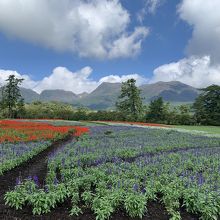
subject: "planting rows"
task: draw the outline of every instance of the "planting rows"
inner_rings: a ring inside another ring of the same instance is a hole
[[[87,132],[89,129],[80,127],[72,126],[54,126],[49,124],[32,122],[16,121],[12,121],[4,120],[0,122],[0,176],[4,172],[9,170],[28,160],[39,153],[47,148],[53,142],[64,138],[70,134],[74,134],[76,136],[80,136],[83,132]]]
[[[15,189],[6,193],[5,200],[8,205],[16,209],[21,209],[28,205],[32,207],[33,214],[37,215],[48,213],[66,200],[71,200],[71,207],[68,214],[75,216],[81,215],[85,210],[90,209],[95,213],[97,220],[103,220],[107,219],[116,212],[125,212],[128,216],[142,218],[148,211],[148,204],[152,201],[162,202],[172,220],[181,219],[181,214],[180,210],[182,206],[189,212],[197,215],[204,219],[218,219],[220,211],[220,139],[192,135],[185,133],[180,133],[173,130],[161,129],[138,128],[115,126],[99,126],[90,128],[90,133],[79,138],[78,142],[68,144],[58,151],[50,155],[48,162],[48,169],[45,186],[38,183],[38,178],[18,179]]]

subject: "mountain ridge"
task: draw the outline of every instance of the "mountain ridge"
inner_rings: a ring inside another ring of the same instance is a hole
[[[36,101],[48,102],[49,101],[56,101],[71,104],[75,106],[84,106],[96,110],[113,109],[121,90],[121,83],[115,83],[103,82],[94,90],[90,93],[85,92],[80,94],[76,94],[72,92],[59,89],[49,90],[44,90],[39,94],[34,91],[30,89],[21,88],[21,93],[26,103],[30,103]],[[143,98],[143,102],[146,104],[158,97],[162,97],[165,101],[173,103],[192,103],[200,93],[198,89],[178,81],[174,81],[166,82],[159,81],[154,83],[141,85],[138,89],[141,89],[141,95]]]

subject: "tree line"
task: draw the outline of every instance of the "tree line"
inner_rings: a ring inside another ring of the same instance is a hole
[[[192,105],[185,105],[173,106],[166,102],[160,97],[151,101],[148,105],[144,105],[141,96],[141,90],[136,86],[136,82],[134,79],[130,79],[122,83],[121,92],[116,103],[116,110],[112,111],[92,111],[83,107],[75,108],[71,105],[57,102],[51,102],[43,103],[38,101],[29,104],[25,104],[20,92],[19,88],[24,79],[18,79],[12,74],[6,81],[6,85],[1,90],[1,100],[0,104],[1,108],[0,115],[1,118],[32,118],[30,119],[41,118],[54,119],[56,118],[68,120],[95,120],[118,121],[135,121],[155,123],[190,125],[198,124],[205,125],[220,125],[220,86],[216,85],[212,85],[205,88],[201,89],[201,93]]]

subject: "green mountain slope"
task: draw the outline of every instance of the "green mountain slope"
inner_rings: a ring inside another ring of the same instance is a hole
[[[78,103],[82,105],[86,106],[92,109],[105,109],[114,107],[116,101],[118,96],[119,96],[121,88],[121,84],[119,83],[109,83],[105,82],[100,85],[92,92],[85,97],[83,97],[80,99],[78,99]]]
[[[114,109],[116,100],[120,94],[121,88],[121,83],[109,83],[105,82],[100,85],[92,92],[90,94],[84,93],[77,95],[70,91],[58,90],[44,90],[40,95],[32,90],[28,89],[21,88],[21,92],[26,102],[39,101],[45,102],[52,101],[56,101],[60,102],[73,104],[75,106],[85,106],[95,110],[110,109]],[[148,103],[152,100],[158,97],[162,97],[166,101],[170,102],[175,105],[183,103],[192,103],[199,94],[199,90],[193,87],[177,81],[173,81],[169,82],[159,82],[151,84],[146,84],[139,87],[141,90],[141,94],[144,99],[144,103]]]
[[[46,102],[49,101],[56,101],[60,102],[73,104],[76,100],[78,98],[77,95],[70,91],[58,90],[44,90],[40,95],[40,101]]]
[[[174,102],[193,102],[200,92],[195,88],[180,82],[176,81],[172,81],[170,82],[159,82],[152,84],[148,84],[140,86],[140,88],[142,91],[142,95],[145,99],[145,102],[149,102],[154,99],[158,97],[162,97],[165,101]]]

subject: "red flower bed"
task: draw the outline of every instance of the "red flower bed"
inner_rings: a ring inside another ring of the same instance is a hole
[[[97,122],[112,123],[119,123],[123,124],[136,125],[146,126],[161,127],[172,127],[172,126],[161,124],[151,123],[137,122],[133,122],[119,121],[95,121]]]
[[[74,126],[55,126],[45,123],[36,122],[24,121],[23,121],[4,120],[0,121],[0,143],[5,141],[12,142],[25,141],[46,140],[54,139],[61,136],[65,136],[69,131],[74,130],[75,130],[74,136],[79,136],[84,133],[89,131],[90,130],[86,127]]]

